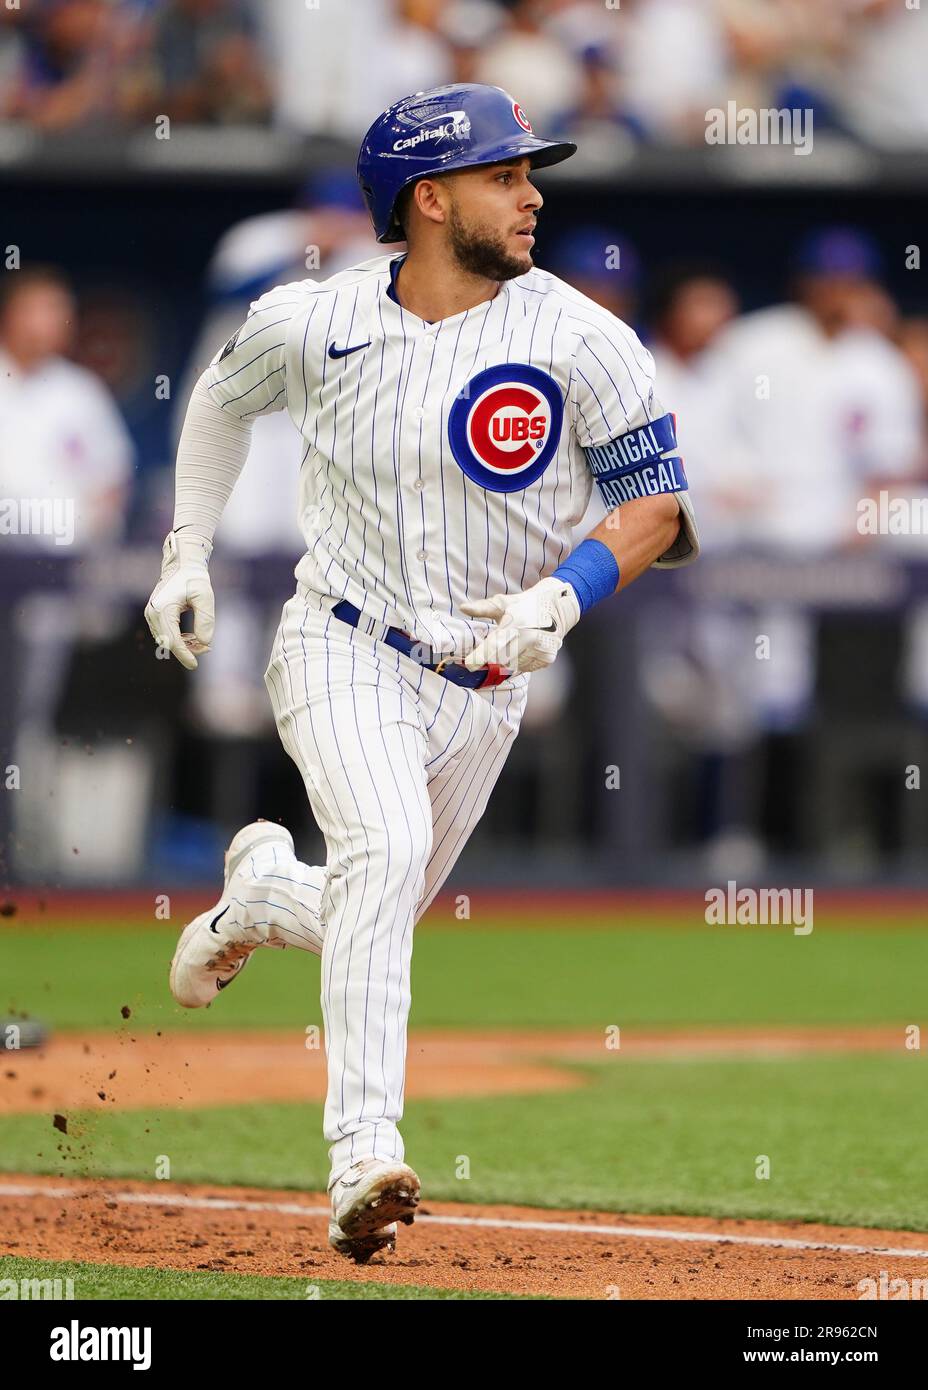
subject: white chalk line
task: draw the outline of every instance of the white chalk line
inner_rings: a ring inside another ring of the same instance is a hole
[[[687,1243],[723,1244],[807,1251],[830,1251],[848,1254],[882,1255],[886,1257],[928,1259],[928,1250],[807,1240],[783,1237],[752,1236],[704,1231],[687,1231],[656,1227],[630,1227],[579,1222],[512,1219],[445,1215],[418,1215],[415,1223],[447,1226],[600,1236],[610,1238],[663,1240]],[[127,1192],[106,1192],[106,1199],[127,1205],[175,1207],[207,1211],[237,1211],[298,1216],[313,1219],[329,1219],[329,1208],[310,1207],[294,1202],[267,1202],[205,1197],[175,1196]],[[75,1198],[86,1194],[86,1189],[0,1184],[0,1197],[26,1197]]]

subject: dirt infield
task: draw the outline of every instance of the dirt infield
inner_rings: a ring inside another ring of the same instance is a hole
[[[425,1200],[414,1228],[401,1230],[397,1252],[360,1269],[330,1251],[326,1242],[327,1210],[324,1195],[111,1180],[44,1178],[0,1174],[0,1254],[189,1270],[303,1276],[308,1281],[346,1278],[451,1289],[591,1298],[749,1298],[857,1299],[859,1280],[881,1276],[928,1279],[928,1235],[818,1225],[465,1205]],[[266,1101],[322,1101],[325,1089],[325,1053],[299,1032],[137,1033],[60,1034],[42,1048],[6,1055],[0,1068],[0,1115],[113,1108],[198,1107]],[[586,1031],[419,1031],[410,1035],[406,1093],[412,1098],[515,1094],[585,1085],[580,1063],[618,1059],[773,1056],[818,1052],[898,1050],[904,1043],[898,1028],[757,1028],[748,1030],[623,1031],[619,1053],[608,1052],[605,1037]]]
[[[114,1263],[129,1266],[306,1277],[308,1292],[316,1280],[343,1279],[478,1291],[600,1299],[858,1299],[863,1278],[928,1279],[928,1235],[797,1224],[668,1216],[655,1217],[424,1202],[414,1227],[401,1229],[397,1252],[357,1268],[326,1245],[327,1209],[323,1195],[121,1181],[98,1181],[0,1177],[0,1253],[48,1259]]]
[[[325,1058],[320,1041],[299,1032],[216,1032],[143,1034],[126,1032],[61,1033],[45,1047],[0,1055],[0,1115],[108,1108],[193,1107],[251,1102],[323,1101],[325,1093]],[[623,1031],[619,1051],[609,1051],[605,1035],[584,1031],[454,1031],[414,1032],[409,1039],[406,1095],[411,1099],[517,1094],[572,1088],[583,1084],[583,1074],[569,1065],[618,1059],[730,1056],[775,1057],[813,1051],[896,1051],[905,1043],[900,1028],[779,1028],[740,1030]]]

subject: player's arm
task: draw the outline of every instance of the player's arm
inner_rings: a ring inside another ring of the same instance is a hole
[[[497,625],[464,660],[471,670],[495,662],[512,671],[533,671],[553,662],[567,632],[593,604],[627,586],[651,566],[670,568],[690,563],[699,553],[698,533],[685,474],[677,449],[674,418],[660,408],[653,391],[653,360],[631,332],[618,324],[624,336],[616,342],[595,331],[578,351],[575,429],[594,478],[610,513],[550,576],[518,595],[499,595],[462,607],[468,615],[495,620]]]
[[[156,644],[171,652],[188,670],[197,667],[196,656],[208,650],[214,630],[214,600],[208,569],[216,527],[248,455],[253,420],[259,415],[283,409],[286,403],[285,339],[288,325],[299,298],[299,286],[283,286],[255,301],[244,324],[215,357],[198,380],[191,395],[177,451],[173,526],[164,543],[161,575],[144,612]],[[193,615],[193,633],[180,632],[181,614],[189,608]]]
[[[610,550],[616,563],[619,577],[614,592],[625,588],[670,551],[678,540],[681,528],[681,511],[678,499],[671,493],[629,500],[620,510],[616,508],[591,531],[587,539],[598,541]]]

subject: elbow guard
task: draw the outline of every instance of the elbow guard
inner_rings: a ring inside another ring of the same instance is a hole
[[[680,528],[674,543],[652,564],[651,568],[675,568],[682,567],[696,560],[700,551],[699,535],[693,505],[688,492],[679,492],[677,498],[680,508]]]

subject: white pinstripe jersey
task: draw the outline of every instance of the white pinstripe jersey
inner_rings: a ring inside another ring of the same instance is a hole
[[[207,381],[213,401],[244,419],[286,408],[303,437],[300,522],[308,550],[296,569],[297,579],[316,592],[347,599],[371,619],[405,629],[440,652],[461,655],[489,626],[461,616],[460,603],[528,587],[552,572],[573,547],[573,530],[587,510],[593,478],[582,448],[602,444],[665,413],[654,394],[654,361],[629,326],[563,281],[538,268],[502,284],[494,299],[432,324],[401,308],[391,289],[403,255],[386,255],[342,272],[323,282],[304,281],[275,288],[254,303],[245,324],[208,367]]]

